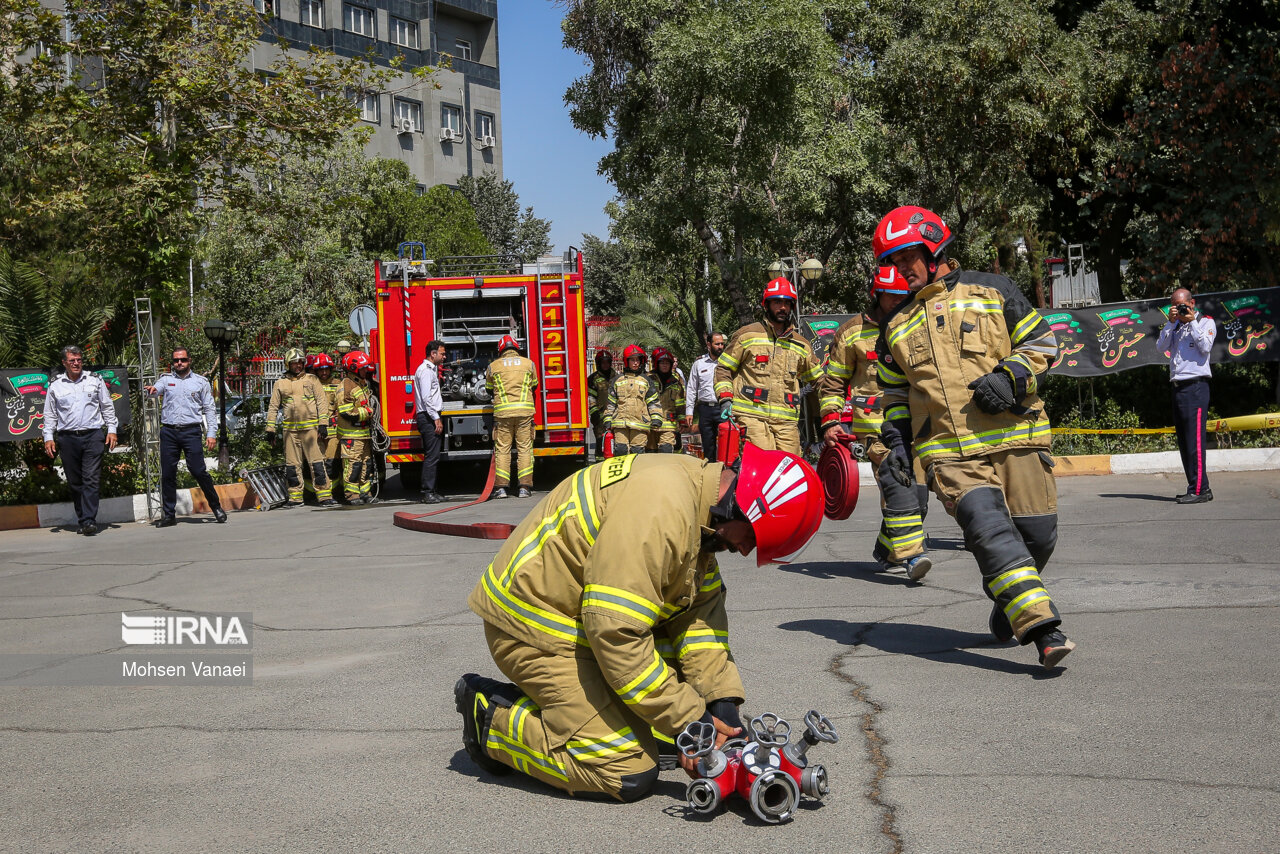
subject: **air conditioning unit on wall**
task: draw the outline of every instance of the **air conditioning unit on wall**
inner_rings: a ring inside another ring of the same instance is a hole
[[[441,142],[461,142],[463,138],[462,134],[447,127],[441,128],[439,138]]]
[[[480,138],[480,148],[483,149],[493,148],[496,144],[496,140],[494,136],[490,135],[486,135],[481,137]]]

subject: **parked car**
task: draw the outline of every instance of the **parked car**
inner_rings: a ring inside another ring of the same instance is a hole
[[[270,400],[270,395],[254,395],[249,397],[229,399],[229,405],[226,417],[228,435],[234,435],[242,429],[244,424],[248,423],[259,426],[265,426],[265,416]]]

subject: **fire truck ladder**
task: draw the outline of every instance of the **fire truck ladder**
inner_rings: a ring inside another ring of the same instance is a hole
[[[572,421],[570,390],[568,386],[567,315],[567,299],[564,267],[560,265],[558,274],[544,276],[540,263],[537,268],[537,295],[541,334],[540,379],[543,385],[543,393],[539,396],[544,433],[554,429],[570,429]],[[559,369],[553,374],[549,368],[558,359]],[[552,420],[553,410],[557,415],[563,410],[563,419]],[[553,384],[550,379],[554,375],[560,380]]]

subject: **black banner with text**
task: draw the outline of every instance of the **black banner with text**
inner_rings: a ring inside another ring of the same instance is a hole
[[[43,369],[0,369],[0,395],[3,399],[5,424],[0,433],[0,441],[19,441],[41,438],[47,387],[53,375]],[[107,366],[92,370],[107,384],[116,413],[119,430],[129,424],[131,416],[127,367],[122,366]]]

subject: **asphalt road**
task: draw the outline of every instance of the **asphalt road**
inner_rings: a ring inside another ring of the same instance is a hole
[[[1063,478],[1059,546],[1046,578],[1079,648],[1056,674],[1040,670],[1032,648],[996,645],[986,634],[987,603],[956,526],[934,502],[926,524],[937,565],[922,585],[876,571],[869,557],[879,514],[867,496],[850,521],[826,524],[797,566],[759,569],[742,557],[724,560],[734,647],[755,712],[770,710],[796,722],[811,707],[830,715],[842,738],[811,753],[831,773],[832,794],[784,826],[763,826],[740,804],[707,821],[685,813],[682,772],[665,772],[652,798],[628,805],[571,799],[527,780],[481,773],[462,751],[451,686],[464,670],[492,674],[479,623],[463,602],[496,544],[408,532],[390,525],[395,507],[238,513],[224,526],[192,518],[164,531],[139,525],[115,526],[93,539],[43,530],[0,533],[0,655],[119,651],[121,611],[252,612],[254,683],[251,687],[0,687],[0,851],[522,851],[1253,852],[1280,851],[1280,746],[1276,719],[1280,681],[1280,481],[1273,472],[1214,474],[1215,502],[1186,507],[1171,503],[1180,479],[1158,476]],[[447,515],[448,521],[516,521],[533,503],[508,499]]]

